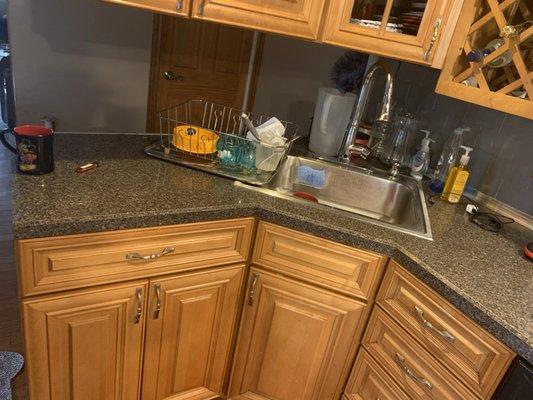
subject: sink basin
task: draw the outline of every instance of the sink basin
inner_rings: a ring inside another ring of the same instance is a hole
[[[270,182],[261,186],[253,186],[236,182],[236,184],[271,195],[309,204],[315,207],[324,208],[399,231],[432,240],[431,231],[423,192],[418,182],[410,177],[400,175],[392,180],[384,171],[342,165],[325,161],[292,156],[288,156],[279,168],[278,172]],[[318,203],[307,199],[318,199]],[[300,196],[309,198],[304,200]]]

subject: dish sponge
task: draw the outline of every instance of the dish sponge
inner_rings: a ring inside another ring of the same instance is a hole
[[[307,166],[298,166],[298,179],[299,183],[318,189],[324,188],[326,183],[326,170],[320,170]]]

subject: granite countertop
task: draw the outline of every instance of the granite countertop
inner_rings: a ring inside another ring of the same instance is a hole
[[[533,264],[522,257],[520,248],[533,237],[531,231],[516,224],[506,226],[504,232],[496,234],[482,230],[468,221],[462,207],[439,202],[428,207],[434,240],[430,241],[401,233],[326,210],[269,196],[249,189],[234,186],[232,181],[175,165],[146,156],[142,150],[145,145],[158,139],[153,136],[92,134],[56,134],[56,170],[51,174],[40,176],[12,175],[14,239],[52,236],[253,216],[264,220],[346,244],[385,254],[394,259],[530,362],[533,363]],[[74,168],[89,161],[100,161],[101,167],[86,174],[75,174]]]

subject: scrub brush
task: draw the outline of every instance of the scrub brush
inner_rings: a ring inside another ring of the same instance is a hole
[[[356,93],[359,91],[364,75],[368,59],[368,55],[359,53],[354,51],[347,51],[336,61],[331,70],[331,79],[337,89],[344,93],[351,92]]]

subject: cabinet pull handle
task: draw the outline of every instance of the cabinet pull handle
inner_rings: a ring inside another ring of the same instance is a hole
[[[178,0],[176,5],[176,9],[178,12],[182,11],[183,7],[183,0]]]
[[[258,274],[254,273],[252,279],[251,285],[249,291],[249,293],[248,302],[250,306],[253,305],[254,301],[255,292],[256,286],[258,282],[259,276]]]
[[[433,33],[427,49],[424,52],[423,57],[424,61],[428,61],[434,46],[439,36],[442,23],[442,18],[438,17],[435,22]]]
[[[437,328],[431,323],[425,319],[424,315],[424,311],[419,307],[415,305],[414,308],[417,316],[421,324],[428,329],[436,333],[443,338],[449,342],[452,343],[455,341],[455,337],[447,331],[443,330],[440,330]]]
[[[137,303],[136,312],[134,320],[134,323],[137,324],[139,323],[142,316],[143,309],[142,300],[142,290],[141,288],[137,288],[135,292],[136,301]]]
[[[396,362],[403,370],[406,374],[414,380],[425,386],[427,389],[431,390],[433,389],[433,385],[426,379],[417,375],[411,370],[407,364],[406,365],[405,359],[400,353],[396,352],[395,354],[396,358]]]
[[[126,259],[129,260],[134,260],[151,261],[159,258],[166,255],[174,252],[176,248],[172,247],[166,247],[158,253],[153,254],[149,255],[143,256],[136,252],[134,252],[126,254]]]
[[[158,319],[161,309],[161,286],[160,284],[156,284],[154,287],[155,289],[156,301],[156,305],[154,313],[154,319]]]
[[[206,3],[206,0],[203,0],[199,3],[197,12],[198,16],[203,16]]]

